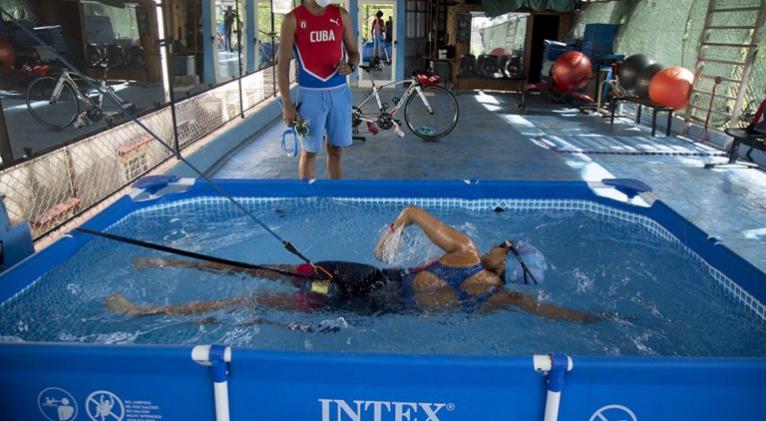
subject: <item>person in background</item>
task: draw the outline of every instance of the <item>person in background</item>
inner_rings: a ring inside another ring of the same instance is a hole
[[[385,24],[382,18],[383,16],[383,12],[379,10],[375,15],[372,22],[371,27],[371,34],[373,42],[373,54],[374,58],[379,59],[381,55],[380,52],[380,48],[382,45],[385,49],[384,43],[385,35]]]
[[[236,13],[231,6],[227,6],[227,8],[224,13],[224,47],[226,51],[233,52],[233,47],[231,39],[234,24],[237,17]]]
[[[304,133],[299,163],[299,179],[315,179],[315,166],[316,156],[322,146],[325,131],[327,136],[327,169],[331,179],[342,179],[341,149],[352,145],[351,108],[351,93],[345,78],[358,67],[360,59],[348,12],[338,5],[330,4],[332,0],[307,0],[303,5],[299,6],[286,15],[282,25],[277,68],[278,84],[283,103],[283,118],[286,124],[293,126],[301,120],[308,123],[308,133]],[[294,55],[297,60],[298,70],[298,93],[299,101],[293,102],[290,95],[289,82],[290,63]]]

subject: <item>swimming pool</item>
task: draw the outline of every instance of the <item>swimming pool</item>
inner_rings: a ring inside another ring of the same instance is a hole
[[[331,334],[305,334],[258,326],[236,326],[254,315],[240,310],[214,314],[224,322],[211,328],[190,318],[127,319],[95,312],[99,299],[120,288],[135,300],[152,303],[227,296],[252,288],[255,281],[226,276],[210,290],[210,275],[174,270],[133,270],[130,263],[147,252],[74,233],[3,275],[0,286],[3,371],[0,376],[7,402],[0,410],[3,419],[28,419],[55,414],[65,397],[85,420],[107,401],[127,419],[214,419],[213,388],[208,371],[190,359],[192,345],[219,341],[233,344],[228,382],[232,418],[345,420],[350,419],[542,419],[547,378],[536,371],[530,354],[565,352],[573,355],[573,370],[565,376],[560,419],[759,419],[766,408],[758,399],[766,390],[763,329],[766,276],[656,200],[640,207],[594,194],[594,186],[579,182],[353,182],[225,181],[223,187],[316,260],[335,258],[371,262],[369,243],[404,204],[415,203],[427,207],[473,236],[483,250],[509,233],[544,248],[553,267],[544,287],[527,290],[544,300],[579,309],[618,314],[599,327],[561,324],[514,313],[486,316],[390,315],[373,318],[342,315],[350,326]],[[125,197],[90,221],[85,226],[246,261],[277,262],[290,259],[281,247],[240,217],[203,182],[187,191],[137,203]],[[316,227],[309,222],[324,213],[344,216]],[[624,284],[597,272],[631,272]],[[402,257],[401,265],[429,257],[429,250]],[[266,314],[282,323],[296,315]],[[487,218],[502,226],[502,234],[489,229]],[[613,189],[603,186],[595,191],[621,198]],[[313,323],[334,318],[335,314],[316,314]],[[325,241],[312,242],[323,230],[332,233]],[[614,249],[622,241],[632,245],[626,252]],[[344,226],[363,231],[366,239],[345,230]],[[686,262],[684,271],[672,266],[677,261]],[[161,288],[149,281],[164,276]],[[513,327],[492,331],[488,325]],[[583,273],[591,265],[602,269]]]

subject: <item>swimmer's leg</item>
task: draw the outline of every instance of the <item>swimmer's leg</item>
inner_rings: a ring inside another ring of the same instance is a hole
[[[232,307],[244,305],[252,303],[252,297],[235,297],[227,299],[217,300],[205,302],[195,301],[187,303],[153,307],[135,304],[119,293],[115,293],[105,300],[106,307],[116,313],[134,317],[157,315],[196,314]]]
[[[260,293],[257,297],[257,303],[264,305],[274,310],[290,312],[302,312],[309,313],[327,305],[327,300],[325,296],[320,295],[305,291],[301,291],[294,293],[281,293],[277,294],[265,293]]]
[[[133,265],[135,269],[143,269],[153,267],[177,267],[194,269],[219,274],[224,274],[243,273],[256,278],[269,280],[280,281],[296,286],[303,286],[305,282],[305,278],[300,278],[289,274],[292,273],[297,273],[298,269],[296,265],[285,264],[269,265],[263,265],[276,270],[263,269],[243,268],[214,262],[185,260],[181,259],[147,258],[138,258],[134,260]]]

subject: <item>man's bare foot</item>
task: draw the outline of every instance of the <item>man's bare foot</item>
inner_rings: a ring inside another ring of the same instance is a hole
[[[115,293],[109,297],[104,302],[105,306],[115,313],[134,317],[137,316],[146,315],[142,308],[129,301],[125,296],[119,293]]]

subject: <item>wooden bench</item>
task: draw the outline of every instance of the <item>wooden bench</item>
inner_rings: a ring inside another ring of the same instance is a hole
[[[728,152],[728,161],[725,163],[710,163],[705,165],[705,168],[712,168],[717,166],[734,164],[743,165],[750,168],[757,168],[758,164],[751,162],[744,162],[738,163],[737,160],[739,153],[740,146],[744,145],[752,147],[746,154],[747,158],[752,161],[751,153],[753,149],[758,149],[766,152],[766,133],[751,132],[742,128],[727,128],[724,133],[734,138]]]
[[[81,203],[81,199],[76,197],[71,197],[61,202],[56,204],[44,211],[44,212],[29,220],[29,223],[33,230],[46,230],[52,228],[57,222],[70,217],[77,213],[80,208]]]
[[[673,108],[653,103],[649,100],[641,99],[637,97],[613,97],[610,99],[611,103],[611,110],[610,123],[614,124],[615,113],[619,102],[630,102],[637,105],[636,120],[636,124],[640,123],[642,108],[645,107],[651,108],[653,112],[652,121],[652,131],[651,135],[655,136],[656,131],[657,113],[660,112],[667,112],[667,117],[666,136],[670,136],[671,127],[673,112],[674,112]]]

